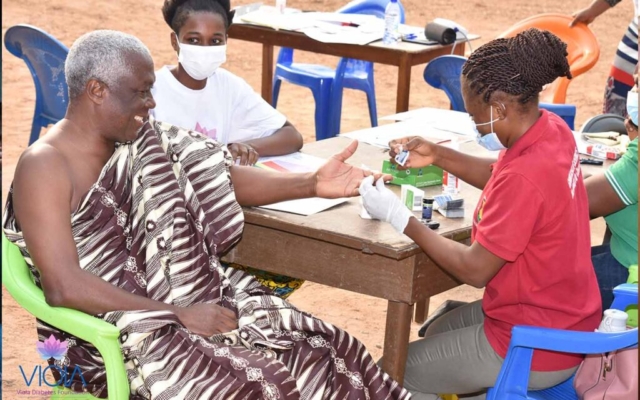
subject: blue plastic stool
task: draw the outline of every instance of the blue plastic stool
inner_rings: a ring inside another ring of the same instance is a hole
[[[336,136],[340,130],[340,124],[343,88],[347,88],[364,91],[367,96],[371,125],[377,127],[377,113],[374,82],[373,63],[354,59],[341,58],[336,69],[321,65],[293,63],[293,50],[289,48],[282,48],[279,53],[274,76],[272,105],[276,108],[282,80],[291,83],[311,89],[316,105],[315,115],[316,135],[316,141]],[[364,14],[384,17],[384,11],[389,0],[354,0],[337,11],[339,13]],[[403,24],[405,19],[404,9],[400,3],[401,14],[400,19]]]
[[[28,144],[30,145],[39,138],[41,128],[55,123],[64,118],[68,104],[68,89],[65,78],[64,65],[68,52],[68,48],[52,36],[41,29],[28,25],[17,25],[8,29],[5,34],[5,46],[9,52],[15,56],[24,60],[33,76],[36,92],[36,101],[33,122]]]
[[[463,66],[467,59],[465,57],[454,55],[444,55],[433,60],[425,67],[424,74],[424,79],[428,84],[437,89],[443,90],[449,99],[453,110],[458,111],[466,112],[462,96],[460,79]],[[576,113],[576,106],[567,104],[540,103],[539,107],[554,113],[562,118],[573,131]]]

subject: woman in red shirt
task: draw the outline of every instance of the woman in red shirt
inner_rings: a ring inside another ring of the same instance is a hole
[[[575,142],[567,125],[559,117],[538,108],[538,96],[544,86],[559,77],[571,78],[565,43],[549,32],[530,29],[513,38],[497,39],[484,45],[471,54],[462,71],[462,92],[466,108],[477,126],[478,143],[489,150],[500,151],[498,161],[472,156],[434,144],[420,137],[406,138],[390,143],[392,157],[402,149],[410,151],[405,169],[435,164],[484,192],[474,214],[471,247],[442,237],[422,224],[381,181],[365,180],[360,190],[366,208],[373,217],[391,223],[397,230],[413,239],[433,261],[462,282],[485,290],[483,300],[459,307],[436,319],[427,329],[425,338],[410,344],[404,385],[418,399],[437,399],[437,393],[478,394],[482,399],[487,388],[493,386],[506,354],[513,325],[527,325],[592,332],[597,327],[601,316],[600,296],[590,257],[590,236],[588,203]],[[541,389],[553,386],[569,378],[582,360],[579,355],[541,351],[534,351],[530,388]]]

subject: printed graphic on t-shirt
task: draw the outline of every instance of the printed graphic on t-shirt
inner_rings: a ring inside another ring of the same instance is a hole
[[[212,139],[217,139],[217,132],[216,128],[210,129],[208,129],[204,126],[202,126],[198,123],[196,123],[196,126],[194,130]]]
[[[576,147],[572,163],[568,176],[568,183],[571,193],[572,198],[574,198],[575,190],[576,185],[580,175],[581,170],[579,163],[579,154]]]
[[[484,208],[486,204],[486,197],[483,197],[482,201],[476,215],[476,223],[478,223],[482,220]]]

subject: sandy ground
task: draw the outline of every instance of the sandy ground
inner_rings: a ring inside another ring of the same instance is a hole
[[[117,0],[111,1],[53,0],[45,2],[36,0],[2,0],[2,31],[18,23],[32,24],[48,31],[68,46],[80,35],[91,30],[105,28],[121,30],[135,35],[150,47],[157,67],[177,61],[169,42],[169,29],[163,21],[160,12],[161,0]],[[514,23],[531,15],[546,12],[570,13],[589,4],[590,0],[567,0],[560,2],[552,0],[495,2],[487,0],[457,1],[434,0],[403,0],[409,24],[422,25],[436,17],[450,18],[483,37],[474,46],[490,40]],[[347,330],[362,340],[376,359],[382,354],[386,308],[385,301],[308,282],[290,298],[297,306]],[[31,78],[25,64],[2,48],[3,67],[2,78],[4,99],[2,128],[4,149],[2,188],[4,204],[17,159],[26,146],[31,123],[35,95]],[[600,112],[605,81],[618,42],[632,16],[632,2],[625,1],[598,19],[592,26],[601,46],[601,59],[592,70],[576,79],[569,87],[567,102],[578,105],[577,126],[581,125],[587,118]],[[16,390],[26,388],[17,365],[31,366],[40,362],[35,349],[36,334],[34,319],[17,305],[3,287],[2,310],[4,323],[3,354],[3,399],[17,398]],[[308,90],[284,84],[278,107],[304,135],[307,142],[314,140],[313,100]],[[244,78],[260,92],[260,45],[231,40],[226,68]],[[377,101],[379,116],[394,113],[397,72],[396,68],[376,65]],[[343,104],[342,130],[345,132],[369,126],[365,95],[361,92],[347,91]],[[448,107],[444,93],[428,87],[422,79],[423,65],[413,69],[410,109],[425,106]],[[471,300],[480,298],[483,291],[464,286],[431,298],[431,311],[448,298]],[[328,0],[290,0],[287,5],[307,10],[331,11],[341,6],[344,1]],[[296,52],[298,59],[310,62],[335,65],[338,59],[332,57]],[[602,222],[596,222],[591,226],[594,243],[602,239]],[[232,2],[234,6],[254,2],[250,0]],[[412,339],[417,337],[415,324]]]

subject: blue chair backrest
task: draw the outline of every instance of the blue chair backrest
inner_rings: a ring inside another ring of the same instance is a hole
[[[444,91],[448,97],[452,106],[453,110],[457,111],[466,112],[462,96],[460,79],[463,65],[466,61],[465,57],[454,55],[446,55],[437,58],[429,62],[425,68],[424,74],[424,78],[427,83],[433,87]]]
[[[373,15],[384,19],[385,9],[389,2],[389,0],[354,0],[337,10],[338,13],[357,14]],[[405,23],[405,11],[400,1],[398,1],[400,8],[400,22]]]
[[[385,9],[390,0],[354,0],[344,6],[335,12],[339,13],[354,14],[373,15],[380,18],[384,18]],[[289,48],[281,48],[278,56],[277,63],[289,63],[293,62],[293,49]],[[400,22],[405,23],[405,11],[403,6],[399,0],[398,2],[400,9]],[[347,68],[352,69],[353,67]]]
[[[17,25],[8,29],[5,34],[5,45],[8,51],[15,56],[24,60],[32,75],[36,90],[36,110],[34,121],[44,126],[58,121],[64,117],[68,104],[68,90],[65,78],[64,65],[69,49],[59,41],[41,29],[28,25]]]

